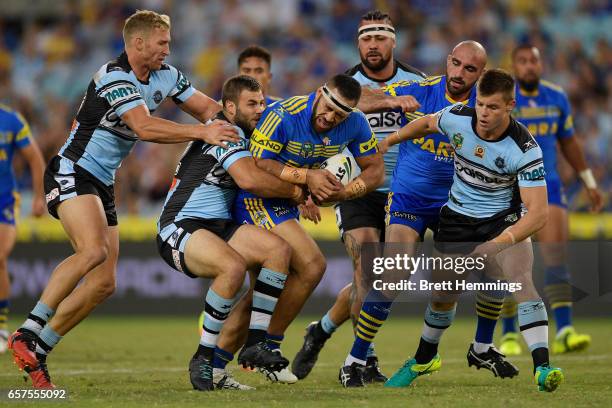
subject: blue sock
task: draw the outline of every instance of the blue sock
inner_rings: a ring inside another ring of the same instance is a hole
[[[266,333],[266,342],[268,346],[271,350],[279,350],[282,342],[284,338],[284,335],[273,335],[268,333],[267,335]]]
[[[29,330],[33,332],[37,335],[39,335],[42,329],[55,313],[55,311],[40,301],[38,301],[35,307],[30,313],[28,317],[21,327],[21,328]]]
[[[213,363],[213,368],[225,369],[226,365],[233,360],[234,356],[233,354],[229,352],[218,347],[216,347],[214,352]]]
[[[265,340],[266,334],[268,328],[279,297],[282,293],[286,281],[287,275],[267,268],[262,268],[258,276],[254,287],[249,328],[249,334],[246,343],[247,347]]]
[[[49,325],[46,325],[39,334],[39,338],[37,342],[36,349],[36,353],[42,355],[47,355],[57,344],[62,338],[59,334],[54,331]]]
[[[375,337],[377,332],[389,315],[392,302],[383,296],[381,292],[371,289],[363,303],[355,330],[355,339],[350,353],[346,360],[344,365],[350,365],[354,362],[364,365],[366,365],[368,350]]]
[[[479,343],[488,344],[493,344],[493,337],[497,321],[500,315],[505,295],[505,291],[487,290],[489,291],[478,291],[476,297],[477,323],[477,328],[475,336],[475,341]],[[485,277],[482,281],[486,283],[492,281]]]
[[[322,328],[326,333],[331,335],[337,328],[338,327],[331,319],[329,315],[329,310],[323,317],[320,322],[321,322],[321,326]]]
[[[508,333],[517,333],[516,323],[517,311],[517,304],[511,296],[507,296],[504,301],[502,309],[502,334],[504,335]]]
[[[570,283],[570,276],[569,271],[566,265],[548,266],[545,271],[545,286],[544,290],[551,308],[553,312],[555,320],[557,332],[566,327],[572,325],[572,289]]]

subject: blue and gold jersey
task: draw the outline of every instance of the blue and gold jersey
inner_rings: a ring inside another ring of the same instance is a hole
[[[350,75],[359,82],[361,86],[368,86],[374,88],[378,88],[383,87],[389,84],[401,81],[419,81],[427,77],[424,73],[413,67],[396,60],[394,60],[394,70],[390,78],[382,80],[371,78],[364,70],[362,64],[357,65],[345,72],[345,74]],[[384,112],[372,113],[366,115],[368,121],[378,140],[382,140],[401,127],[401,112],[392,110]],[[389,192],[393,172],[397,161],[399,150],[399,145],[395,145],[390,147],[384,156],[385,174],[385,183],[376,191]]]
[[[304,168],[318,168],[328,158],[341,152],[346,148],[355,157],[368,156],[377,152],[377,140],[371,129],[365,116],[362,112],[355,110],[343,121],[337,126],[327,132],[319,134],[313,128],[311,122],[312,113],[316,92],[306,96],[296,96],[276,103],[265,110],[256,128],[250,138],[250,150],[255,158],[268,159],[273,159],[290,166]],[[238,201],[255,196],[245,191],[240,191]]]
[[[277,102],[282,100],[282,98],[275,96],[266,95],[265,98],[266,106],[269,106]]]
[[[498,140],[488,141],[479,137],[476,131],[476,109],[457,104],[441,110],[438,114],[438,129],[448,138],[454,149],[454,178],[447,206],[452,210],[469,217],[480,218],[488,218],[511,208],[518,208],[521,203],[519,188],[545,186],[545,173],[541,149],[525,127],[512,118],[506,131]]]
[[[559,180],[557,169],[557,140],[573,136],[574,132],[572,115],[568,99],[564,91],[559,87],[547,81],[541,80],[536,90],[532,92],[521,90],[517,83],[516,94],[516,107],[513,113],[513,117],[527,127],[542,149],[547,181]]]
[[[453,178],[453,155],[446,136],[440,133],[436,133],[422,138],[406,141],[400,144],[398,160],[393,175],[391,190],[395,193],[410,195],[415,202],[415,206],[423,210],[439,208],[447,201],[449,191]],[[457,102],[451,99],[446,92],[446,76],[434,76],[419,82],[409,82],[401,81],[383,88],[387,94],[396,96],[405,95],[413,95],[421,105],[419,111],[405,114],[402,118],[402,126],[413,120],[428,114],[432,114]],[[476,91],[473,87],[468,99],[465,104],[472,107],[475,105]]]
[[[7,200],[13,200],[13,196],[16,186],[12,165],[12,161],[15,150],[23,148],[31,144],[30,140],[31,134],[29,126],[23,117],[18,113],[3,105],[0,105],[0,202]]]

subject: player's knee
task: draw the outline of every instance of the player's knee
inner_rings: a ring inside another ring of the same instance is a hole
[[[98,304],[103,301],[109,297],[115,292],[116,288],[116,280],[113,275],[103,279],[98,282],[95,289],[95,293],[93,297]]]
[[[318,255],[314,257],[308,262],[304,272],[304,276],[305,280],[311,283],[316,285],[321,279],[326,269],[327,265],[326,259],[322,254],[318,254]]]
[[[77,253],[84,258],[89,270],[90,270],[101,264],[106,261],[109,255],[109,244],[105,241],[101,241],[103,242],[89,243],[76,251]]]
[[[267,252],[267,256],[270,261],[274,261],[275,264],[279,265],[282,269],[287,270],[291,259],[292,250],[289,244],[285,241],[281,239],[277,239],[273,247]]]
[[[231,287],[231,289],[237,291],[241,288],[243,283],[245,279],[247,266],[245,262],[241,259],[234,259],[228,262],[223,268],[222,274],[227,282]]]

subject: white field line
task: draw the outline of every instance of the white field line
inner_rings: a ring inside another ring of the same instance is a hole
[[[132,374],[155,373],[184,372],[188,372],[187,364],[183,367],[169,367],[129,368],[99,369],[96,368],[86,369],[60,369],[54,370],[51,365],[51,371],[52,375],[72,376],[98,374]],[[602,354],[598,355],[581,355],[553,356],[553,360],[561,362],[564,361],[585,361],[608,360],[612,360],[612,354]],[[466,358],[452,358],[444,359],[441,360],[446,364],[466,364]],[[335,367],[339,368],[342,362],[340,359],[337,363],[325,362],[318,362],[315,367]],[[531,361],[531,357],[524,356],[512,357],[509,361],[516,362],[524,362]],[[0,377],[13,377],[20,374],[16,368],[10,372],[0,373]],[[401,363],[401,361],[393,361],[389,360],[380,362],[381,365],[391,365]],[[231,371],[238,371],[239,367],[232,367]]]

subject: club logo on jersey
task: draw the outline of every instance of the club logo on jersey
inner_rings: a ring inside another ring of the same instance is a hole
[[[315,148],[314,144],[309,142],[305,142],[307,143],[302,144],[300,151],[300,156],[304,158],[309,158],[314,156]]]
[[[455,133],[452,137],[452,141],[455,149],[457,150],[461,149],[464,140],[463,136],[459,133]]]
[[[322,139],[323,143],[325,146],[329,146],[330,145],[330,141],[329,136],[328,138],[327,136]]]
[[[161,103],[161,102],[163,98],[161,91],[158,90],[154,92],[153,97],[154,102],[157,104]]]
[[[474,150],[474,155],[482,159],[484,157],[485,153],[485,148],[479,145],[477,145]]]
[[[503,158],[498,156],[495,160],[494,162],[497,167],[501,169],[503,169],[505,166],[505,162]]]

